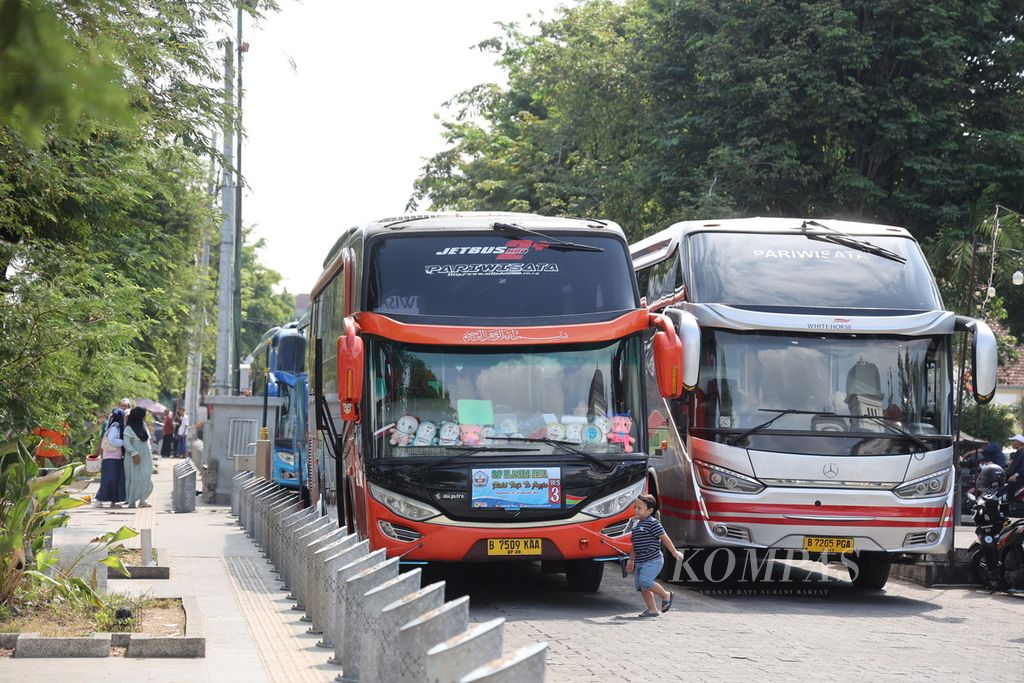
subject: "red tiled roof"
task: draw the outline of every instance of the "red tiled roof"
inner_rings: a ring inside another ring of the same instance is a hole
[[[1024,386],[1024,348],[1018,347],[1018,358],[1016,362],[1008,364],[1000,364],[997,374],[997,386],[1014,387],[1019,387]],[[1008,333],[1006,327],[1000,323],[995,321],[987,321],[989,325],[997,336],[1002,336]]]

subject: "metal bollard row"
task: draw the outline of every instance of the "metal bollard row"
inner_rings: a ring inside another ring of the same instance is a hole
[[[502,657],[504,618],[470,625],[468,596],[444,603],[444,582],[421,588],[421,569],[400,573],[398,558],[388,559],[384,550],[370,551],[369,544],[311,509],[300,509],[298,495],[261,478],[241,473],[232,482],[232,508],[245,532],[253,538],[271,562],[296,605],[291,609],[304,611],[309,633],[323,633],[318,647],[334,649],[330,663],[342,666],[337,680],[347,682],[388,680],[445,683],[543,681],[547,643],[535,643]]]

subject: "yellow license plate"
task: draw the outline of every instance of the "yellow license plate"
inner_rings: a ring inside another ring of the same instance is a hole
[[[509,538],[505,539],[487,539],[487,554],[491,556],[521,556],[542,555],[542,539],[534,538]]]
[[[845,553],[854,551],[854,539],[850,537],[828,537],[804,536],[803,549],[810,552],[826,552]]]

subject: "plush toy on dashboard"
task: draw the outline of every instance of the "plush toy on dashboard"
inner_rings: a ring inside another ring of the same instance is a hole
[[[441,423],[438,433],[438,441],[439,445],[443,445],[450,446],[459,444],[459,427],[457,423],[445,421]]]
[[[404,415],[398,419],[395,427],[391,431],[390,445],[408,446],[416,433],[419,422],[416,417],[409,415]]]
[[[586,445],[595,445],[607,442],[606,432],[594,423],[589,423],[582,426],[581,437],[581,442]]]
[[[460,424],[459,428],[460,432],[460,437],[462,444],[472,446],[481,444],[481,437],[482,425]]]
[[[433,422],[423,420],[419,425],[416,431],[415,436],[412,442],[414,446],[427,446],[434,445],[437,441],[436,437],[437,429]]]
[[[483,426],[480,432],[481,441],[483,445],[494,445],[494,438],[497,434],[494,426]]]
[[[630,432],[632,425],[632,419],[628,415],[622,414],[616,414],[611,419],[611,431],[607,437],[608,442],[622,444],[624,452],[633,452],[632,442],[636,441],[635,437],[630,436]]]

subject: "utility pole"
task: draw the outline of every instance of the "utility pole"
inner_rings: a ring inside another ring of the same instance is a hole
[[[192,308],[194,329],[190,342],[186,376],[185,409],[190,418],[189,434],[190,440],[194,435],[195,424],[197,419],[202,377],[202,365],[203,359],[202,346],[207,320],[207,313],[204,303],[193,304]],[[201,290],[209,269],[210,243],[209,231],[204,228],[198,260],[197,275],[194,291],[197,300],[201,301]],[[212,202],[216,191],[216,179],[215,156],[211,153],[207,190]],[[216,131],[214,131],[211,148],[216,149],[218,140]]]
[[[212,394],[229,395],[231,390],[231,358],[233,311],[232,301],[235,247],[235,215],[234,211],[235,191],[233,180],[233,170],[232,105],[234,101],[233,88],[233,46],[230,39],[224,39],[225,114],[223,125],[222,209],[223,219],[220,234],[220,248],[218,282],[218,315],[215,374]]]
[[[249,45],[243,42],[243,16],[242,3],[239,1],[237,13],[237,56],[238,62],[236,124],[236,149],[235,224],[233,303],[234,322],[233,337],[233,394],[240,395],[240,368],[242,352],[241,345],[241,273],[243,240],[242,223],[242,193],[243,187],[242,164],[242,109],[243,99],[242,78],[243,56]]]

